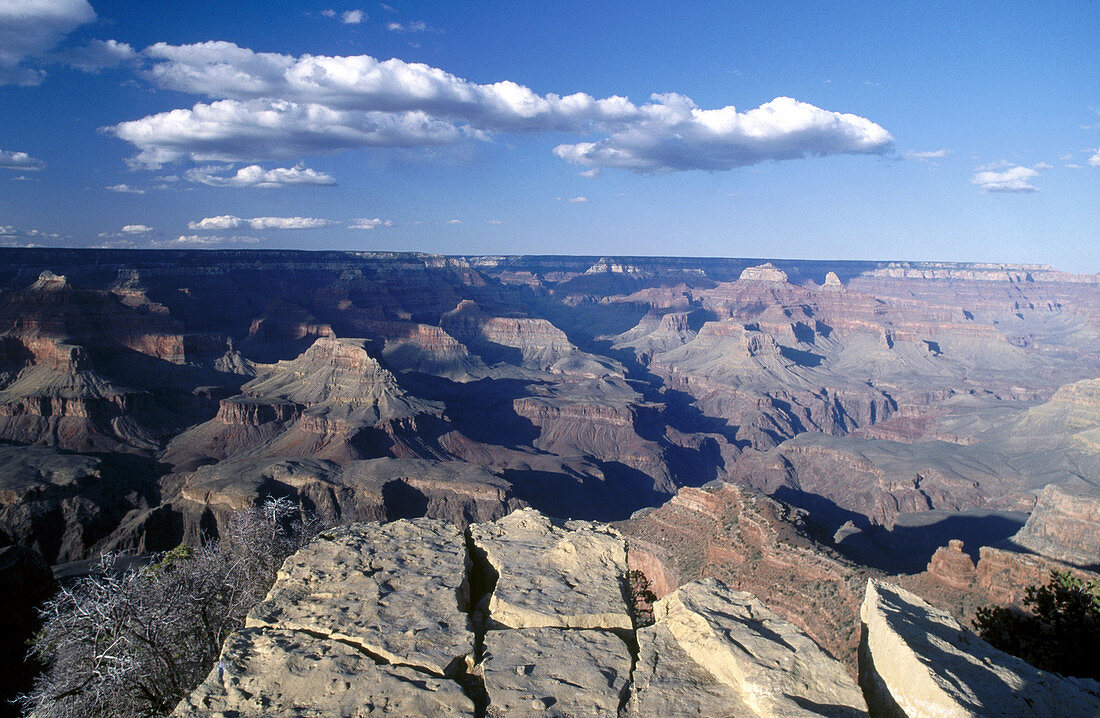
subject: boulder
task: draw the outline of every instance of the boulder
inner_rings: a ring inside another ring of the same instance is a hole
[[[633,630],[633,618],[624,598],[627,579],[626,543],[617,530],[604,524],[582,521],[554,521],[533,509],[521,509],[494,523],[470,526],[470,533],[479,558],[485,562],[487,571],[496,576],[495,587],[489,598],[487,608],[493,622],[512,628],[555,627]]]
[[[1064,677],[1041,671],[1017,658],[996,649],[959,624],[954,618],[900,587],[870,579],[860,613],[863,634],[860,649],[860,682],[873,714],[891,718],[905,716],[975,717],[980,716],[1100,716],[1100,685],[1094,681]]]

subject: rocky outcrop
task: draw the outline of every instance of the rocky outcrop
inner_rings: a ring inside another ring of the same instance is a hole
[[[286,562],[267,598],[248,615],[246,626],[226,640],[219,662],[201,686],[177,707],[175,716],[364,715],[590,716],[731,715],[766,716],[866,716],[859,690],[840,665],[793,626],[772,615],[751,595],[734,591],[714,579],[684,587],[657,603],[657,623],[636,632],[624,591],[627,566],[624,541],[615,530],[601,524],[553,521],[526,509],[491,524],[476,524],[463,536],[453,528],[432,519],[354,525],[325,532]]]
[[[658,597],[694,580],[713,575],[736,589],[753,593],[773,612],[796,625],[854,671],[858,634],[855,618],[868,571],[852,563],[813,538],[806,513],[749,488],[727,483],[713,483],[700,488],[683,488],[666,504],[616,524],[628,539],[630,568],[641,571]]]
[[[657,602],[654,608],[655,625],[639,631],[639,642],[648,657],[671,638],[691,661],[641,663],[647,690],[637,692],[638,715],[657,715],[647,703],[648,692],[660,693],[658,687],[675,677],[680,669],[692,670],[691,662],[706,668],[724,694],[732,694],[732,705],[745,707],[743,714],[727,710],[720,713],[759,716],[866,716],[864,699],[840,663],[826,655],[811,639],[791,624],[772,613],[750,593],[734,591],[712,577],[686,585]],[[680,714],[717,715],[700,711],[697,700],[690,694],[682,696]],[[714,708],[709,694],[702,705]]]
[[[963,551],[964,543],[957,539],[951,539],[947,547],[942,547],[934,553],[927,567],[927,571],[930,576],[944,585],[959,589],[965,589],[969,587],[976,576],[976,567],[974,561]]]
[[[1049,484],[1041,490],[1034,510],[1023,527],[1013,538],[1014,542],[1032,551],[1065,563],[1094,568],[1100,566],[1100,490],[1082,481],[1076,481],[1071,483]]]
[[[523,509],[492,524],[475,525],[470,529],[473,542],[497,577],[487,608],[494,622],[513,628],[544,627],[629,630],[633,627],[632,617],[624,601],[626,582],[626,544],[617,530],[592,522],[570,521],[559,525],[532,509]]]
[[[740,275],[739,280],[744,281],[748,280],[753,281],[779,282],[787,283],[788,279],[787,274],[769,262],[761,265],[746,268]]]
[[[993,648],[961,625],[945,612],[935,609],[913,594],[898,587],[872,580],[868,582],[865,600],[861,607],[862,637],[860,649],[860,680],[872,714],[891,717],[899,716],[1091,716],[1100,714],[1100,684],[1090,680],[1066,678],[1035,669],[1021,660]]]

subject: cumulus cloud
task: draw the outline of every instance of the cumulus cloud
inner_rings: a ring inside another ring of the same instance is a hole
[[[45,73],[27,62],[43,55],[57,45],[61,38],[82,24],[90,22],[96,18],[95,12],[86,0],[3,0],[0,4],[0,84],[37,85],[43,81]]]
[[[450,144],[466,134],[462,129],[419,112],[390,113],[337,110],[318,104],[301,104],[285,101],[254,100],[250,101],[224,100],[208,104],[199,103],[191,109],[179,109],[116,125],[110,131],[141,150],[130,162],[135,167],[155,168],[182,158],[198,162],[252,162],[367,147],[399,147],[408,148]]]
[[[577,196],[568,198],[560,197],[556,197],[557,200],[562,201],[566,201],[569,203],[585,203],[590,202],[588,198],[584,196]]]
[[[340,17],[342,24],[360,24],[367,19],[366,13],[361,10],[350,10],[342,13]]]
[[[348,227],[352,229],[359,229],[370,230],[378,228],[390,228],[396,225],[392,220],[383,220],[379,218],[360,218],[352,220]]]
[[[212,167],[202,167],[189,170],[184,174],[190,181],[218,187],[254,188],[271,188],[308,185],[319,186],[331,186],[336,184],[336,180],[330,175],[297,165],[291,168],[274,168],[266,171],[260,165],[251,165],[237,169],[235,174],[228,175],[218,174],[232,168]]]
[[[27,152],[0,150],[0,168],[14,170],[25,171],[29,170],[34,171],[40,170],[45,167],[45,163],[30,156]]]
[[[138,194],[138,195],[145,194],[145,190],[143,189],[137,188],[124,183],[121,183],[105,187],[107,190],[119,193]]]
[[[741,114],[733,106],[712,110],[698,108],[689,98],[676,94],[654,95],[647,104],[636,105],[621,95],[598,99],[585,93],[541,95],[513,81],[477,84],[426,64],[373,58],[365,55],[345,57],[259,53],[228,42],[208,42],[180,46],[159,43],[144,50],[145,77],[160,87],[206,96],[210,101],[116,125],[106,129],[138,148],[135,165],[153,167],[180,159],[195,161],[255,162],[366,147],[421,147],[450,144],[472,137],[486,139],[497,133],[561,132],[608,135],[600,141],[559,145],[554,151],[562,158],[591,168],[616,167],[642,172],[690,169],[728,169],[768,160],[845,153],[884,153],[893,146],[889,132],[864,117],[827,111],[786,97]]]
[[[488,219],[488,223],[492,225],[502,225],[504,221],[493,219],[489,220]]]
[[[1029,183],[1039,175],[1039,170],[1049,166],[1039,164],[1036,168],[998,163],[997,165],[979,168],[972,178],[971,182],[979,186],[985,193],[1033,193],[1040,190],[1036,187]]]
[[[188,228],[194,230],[221,230],[236,229],[246,227],[257,230],[284,229],[313,229],[327,227],[336,223],[332,220],[307,217],[266,217],[244,218],[228,215],[203,218],[202,220],[189,222]]]
[[[463,223],[462,220],[458,219],[450,219],[445,222],[445,224],[452,225],[458,225]]]
[[[559,145],[553,149],[556,155],[570,162],[590,167],[619,168],[644,173],[689,169],[726,170],[767,161],[849,153],[881,153],[892,145],[892,137],[885,129],[862,117],[828,111],[788,97],[781,97],[742,114],[732,106],[714,110],[700,110],[690,98],[677,94],[653,95],[654,102],[640,107],[643,117],[601,141]]]
[[[102,40],[94,39],[84,46],[68,50],[60,55],[60,59],[75,68],[88,73],[96,73],[137,61],[139,56],[137,52],[128,44],[112,40]]]
[[[1088,164],[1093,167],[1100,167],[1100,148],[1097,148],[1094,154],[1088,159]]]
[[[142,224],[130,224],[124,226],[121,230],[121,234],[145,234],[153,231],[153,227]]]

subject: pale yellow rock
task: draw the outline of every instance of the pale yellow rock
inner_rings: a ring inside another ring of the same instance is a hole
[[[657,624],[668,630],[685,654],[715,677],[718,681],[734,690],[753,716],[866,716],[866,705],[859,689],[840,663],[829,656],[801,630],[775,615],[751,594],[732,590],[716,579],[709,578],[687,584],[654,604],[654,616]]]
[[[697,716],[701,718],[740,718],[753,715],[752,709],[745,704],[737,690],[723,683],[687,655],[664,625],[658,624],[638,630],[639,655],[634,673],[634,687],[625,718],[666,718],[670,716]]]
[[[266,599],[249,612],[245,625],[306,631],[357,645],[390,663],[419,667],[439,675],[450,675],[463,668],[466,656],[473,653],[474,635],[467,629],[469,594],[465,538],[452,524],[432,519],[414,519],[382,524],[362,523],[326,531],[286,561]]]
[[[358,718],[364,716],[474,716],[474,705],[454,681],[431,677],[409,668],[379,665],[360,651],[337,641],[319,639],[304,633],[263,627],[243,629],[231,635],[225,644],[218,664],[202,684],[175,709],[176,717],[223,716],[237,718],[272,718],[286,716],[301,718]]]
[[[577,718],[615,716],[629,684],[631,664],[630,652],[622,638],[608,631],[550,628],[490,630],[485,637],[486,657],[482,667],[491,716],[569,716]]]
[[[633,622],[623,594],[627,572],[625,543],[620,533],[606,524],[581,521],[556,522],[531,509],[521,509],[496,522],[471,526],[470,531],[474,544],[498,576],[488,607],[491,621],[513,628],[559,627],[633,630]]]
[[[1043,672],[993,647],[962,626],[947,613],[933,607],[907,590],[871,579],[860,612],[863,634],[860,650],[860,676],[872,708],[879,715],[891,718],[927,716],[954,718],[986,716],[1100,716],[1100,685],[1093,681],[1067,678]]]

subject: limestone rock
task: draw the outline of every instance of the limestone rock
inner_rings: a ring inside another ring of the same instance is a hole
[[[582,521],[555,522],[532,509],[521,509],[494,523],[470,526],[473,543],[497,577],[495,588],[489,600],[488,611],[494,622],[513,628],[551,627],[620,629],[633,630],[633,619],[624,599],[627,570],[625,543],[620,533],[607,525]]]
[[[861,683],[872,711],[881,716],[1094,716],[1100,714],[1100,685],[1093,681],[1069,678],[1043,672],[993,647],[959,625],[950,615],[933,607],[904,589],[871,579],[860,614],[864,632],[860,650]]]
[[[764,264],[756,266],[748,267],[742,271],[739,280],[750,280],[787,283],[788,279],[788,275],[769,262]]]
[[[1043,555],[1063,562],[1081,566],[1095,566],[1100,562],[1100,491],[1081,480],[1059,484],[1049,484],[1040,491],[1036,507],[1022,529],[1014,537],[1014,542]]]
[[[597,718],[616,715],[630,681],[631,655],[624,640],[610,631],[590,630],[565,630],[558,628],[531,628],[488,631],[485,640],[486,656],[483,666],[485,685],[489,698],[489,716],[554,715]]]
[[[659,624],[638,630],[639,654],[634,674],[634,691],[629,703],[627,715],[631,718],[665,718],[673,715],[709,718],[736,718],[752,715],[752,710],[745,703],[738,691],[722,682],[687,655],[665,625]]]
[[[833,271],[829,271],[826,276],[823,287],[833,289],[841,289],[843,286],[837,274]]]
[[[754,716],[866,716],[866,706],[858,688],[838,661],[830,657],[799,629],[775,615],[750,593],[734,591],[712,577],[688,584],[662,599],[653,607],[656,624],[665,628],[687,656],[710,672],[719,682],[735,691]]]
[[[270,716],[294,716],[320,718],[374,715],[411,716],[474,716],[474,705],[455,682],[429,676],[410,668],[376,664],[368,655],[342,642],[318,638],[302,632],[263,627],[244,629],[231,635],[225,644],[218,664],[205,681],[186,699],[176,707],[175,717],[220,716],[239,718],[258,718]]]
[[[464,536],[454,526],[429,518],[383,524],[357,524],[322,533],[307,547],[286,561],[265,601],[256,606],[245,621],[248,627],[266,626],[321,635],[353,645],[389,663],[408,665],[440,676],[453,675],[462,669],[466,657],[473,653],[474,635],[467,629],[469,594]]]

